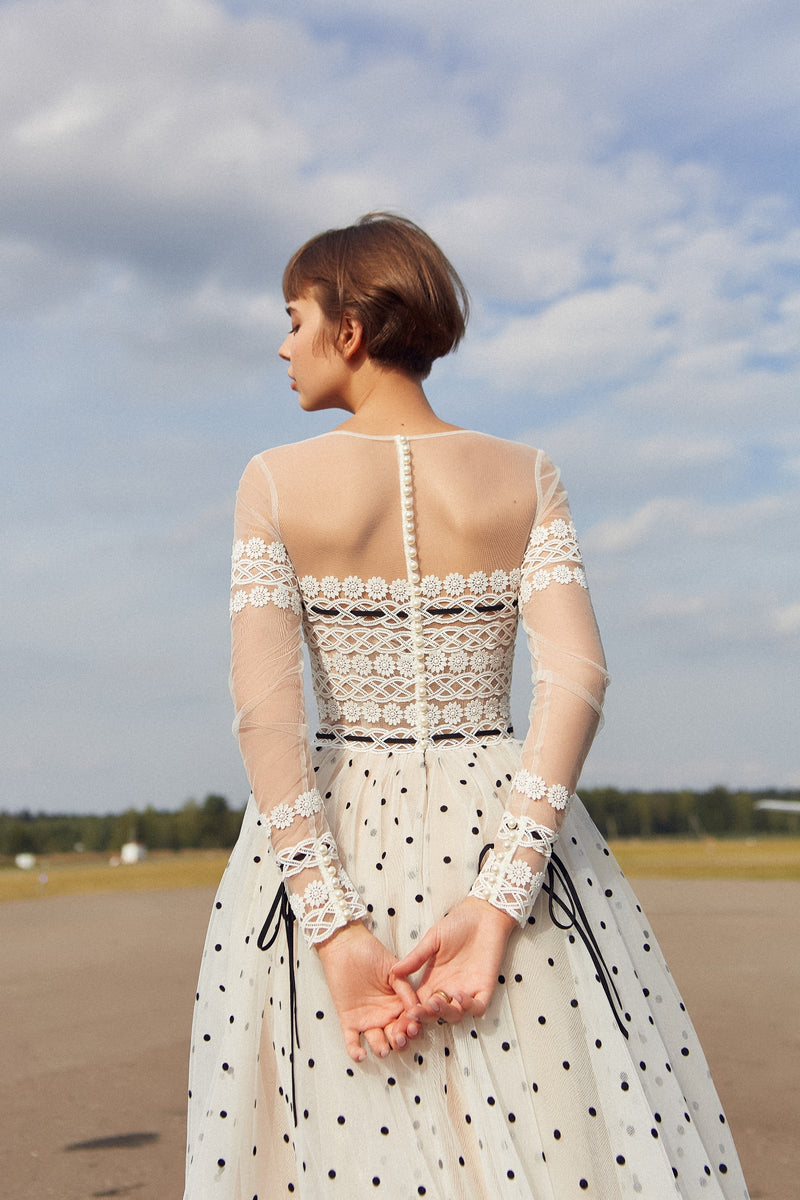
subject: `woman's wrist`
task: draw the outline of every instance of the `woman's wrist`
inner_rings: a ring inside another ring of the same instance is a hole
[[[505,931],[508,936],[518,924],[515,918],[505,910],[496,906],[486,899],[469,893],[462,903],[475,908],[476,914],[483,923],[495,926],[498,930]]]
[[[322,961],[330,955],[331,951],[337,952],[336,948],[341,949],[346,943],[369,933],[361,919],[357,919],[346,924],[337,927],[328,938],[315,944],[314,948]]]

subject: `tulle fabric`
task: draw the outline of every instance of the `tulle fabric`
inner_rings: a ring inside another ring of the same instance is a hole
[[[237,504],[232,599],[234,723],[253,794],[212,913],[198,988],[192,1041],[186,1199],[263,1200],[277,1196],[487,1197],[745,1197],[747,1192],[702,1052],[643,914],[578,799],[557,807],[530,780],[573,793],[599,719],[608,676],[559,473],[542,452],[478,434],[460,432],[410,439],[412,521],[402,507],[397,440],[337,433],[258,455],[244,473]],[[399,957],[473,887],[508,815],[523,830],[531,820],[561,834],[549,874],[535,848],[509,843],[502,869],[524,880],[526,862],[546,883],[521,911],[489,1012],[478,1021],[427,1029],[423,1040],[405,1053],[355,1066],[347,1055],[316,952],[308,942],[308,912],[329,930],[358,914]],[[507,662],[519,613],[531,652],[534,697],[523,743],[509,733]],[[309,642],[322,720],[309,730],[302,697],[302,640]],[[415,598],[425,634],[422,650],[411,638]],[[295,855],[301,868],[288,879],[277,864]],[[333,864],[321,851],[338,847]]]

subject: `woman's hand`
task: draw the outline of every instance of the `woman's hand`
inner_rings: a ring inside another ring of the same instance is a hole
[[[479,898],[468,896],[428,931],[417,947],[390,969],[389,980],[396,989],[403,983],[409,986],[407,978],[424,967],[424,973],[417,987],[418,1003],[405,1011],[385,1032],[393,1045],[407,1034],[413,1037],[418,1023],[439,1020],[457,1024],[466,1013],[478,1017],[485,1013],[494,991],[509,936],[516,924],[512,917]]]
[[[363,1033],[373,1053],[381,1058],[389,1054],[391,1047],[384,1030],[406,1010],[417,1005],[418,999],[413,987],[402,976],[395,981],[390,980],[390,973],[397,960],[363,924],[359,922],[344,927],[318,946],[317,950],[340,1022],[349,1056],[356,1062],[362,1062],[367,1056],[359,1037]],[[397,1041],[397,1049],[406,1041]]]

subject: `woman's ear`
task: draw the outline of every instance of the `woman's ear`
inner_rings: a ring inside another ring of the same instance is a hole
[[[363,327],[360,321],[349,313],[345,313],[342,319],[337,344],[338,349],[345,359],[351,360],[363,346]]]

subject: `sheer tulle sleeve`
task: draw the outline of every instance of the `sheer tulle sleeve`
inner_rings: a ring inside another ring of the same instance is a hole
[[[304,703],[301,602],[297,578],[279,532],[275,487],[263,458],[252,459],[241,480],[236,506],[231,591],[232,652],[230,685],[235,709],[234,727],[262,826],[268,830],[294,913],[309,944],[322,942],[341,926],[366,915],[366,910],[340,864],[311,768]]]
[[[538,504],[536,518],[522,566],[519,612],[530,650],[534,691],[520,769],[513,779],[508,809],[504,814],[494,845],[471,891],[525,923],[545,877],[546,865],[601,717],[602,704],[608,680],[602,648],[566,496],[556,468],[544,457],[537,473]]]

